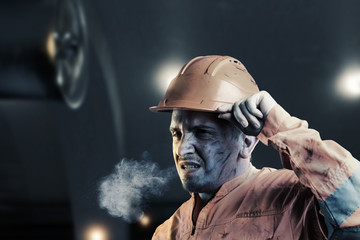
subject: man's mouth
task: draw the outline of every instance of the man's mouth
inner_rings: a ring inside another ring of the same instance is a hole
[[[188,169],[195,169],[200,168],[200,164],[193,162],[181,162],[180,165],[181,169],[187,170]]]

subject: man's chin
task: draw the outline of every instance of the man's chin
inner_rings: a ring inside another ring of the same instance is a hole
[[[189,179],[185,180],[182,180],[182,185],[185,190],[192,193],[207,193],[212,194],[216,193],[221,186],[217,186],[210,183],[205,183],[199,184],[199,181],[197,181],[194,179]]]
[[[188,180],[186,181],[182,181],[182,185],[185,190],[189,192],[196,193],[201,193],[207,191],[204,189],[206,189],[203,185],[199,185],[199,182],[197,181],[192,181]]]
[[[183,187],[186,191],[191,192],[198,193],[201,189],[200,185],[199,187],[197,183],[194,183],[190,181],[183,181],[182,184]]]

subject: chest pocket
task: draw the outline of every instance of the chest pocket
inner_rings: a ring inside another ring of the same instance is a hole
[[[259,239],[260,240],[272,239],[274,235],[274,220],[275,216],[272,215],[268,216],[246,216],[238,217],[231,221],[223,224],[214,226],[212,230],[211,240],[219,240],[223,239],[230,240],[254,240]]]

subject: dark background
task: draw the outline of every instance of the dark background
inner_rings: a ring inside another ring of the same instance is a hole
[[[86,99],[78,110],[70,110],[52,90],[47,96],[37,85],[45,79],[49,85],[54,81],[52,67],[46,59],[45,42],[50,29],[56,0],[42,0],[22,1],[18,0],[0,2],[0,86],[7,86],[15,83],[15,90],[10,90],[0,98],[0,239],[83,239],[84,231],[93,224],[99,224],[109,231],[110,239],[149,239],[156,226],[168,218],[179,205],[189,197],[176,179],[162,198],[149,200],[146,212],[152,221],[146,228],[138,224],[128,224],[119,218],[113,218],[97,206],[97,187],[100,180],[113,171],[114,165],[123,157],[139,159],[145,150],[163,169],[172,166],[171,139],[168,130],[170,114],[153,114],[147,109],[161,100],[163,93],[157,88],[156,79],[158,69],[168,62],[176,61],[182,64],[197,56],[215,54],[232,56],[242,61],[262,89],[267,90],[290,114],[309,121],[310,127],[319,131],[323,139],[333,139],[349,150],[356,159],[360,157],[359,139],[360,129],[360,98],[347,99],[338,94],[335,86],[342,72],[349,66],[360,66],[360,2],[355,0],[340,1],[330,0],[313,1],[263,0],[250,1],[228,0],[211,1],[169,0],[146,1],[98,0],[82,1],[88,28],[88,51],[86,68],[88,84]],[[253,164],[258,167],[266,166],[281,167],[277,152],[259,145],[253,156]]]

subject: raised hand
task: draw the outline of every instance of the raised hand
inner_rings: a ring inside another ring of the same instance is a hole
[[[255,136],[259,134],[263,126],[266,117],[274,105],[278,104],[276,102],[268,92],[264,91],[261,91],[253,95],[242,101],[238,101],[233,104],[226,104],[218,108],[219,116],[217,117],[230,121],[240,128],[245,134]]]

